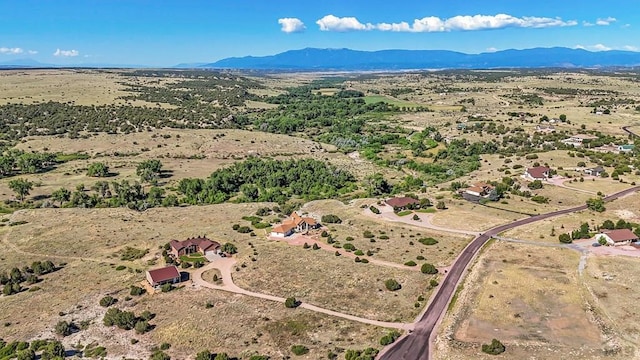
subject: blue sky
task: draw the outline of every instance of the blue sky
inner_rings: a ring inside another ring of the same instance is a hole
[[[46,63],[63,64],[99,63],[168,66],[183,62],[210,62],[230,56],[269,55],[288,50],[309,47],[332,48],[349,48],[363,50],[396,49],[444,49],[472,53],[518,48],[563,46],[597,51],[610,49],[640,51],[640,0],[583,1],[565,0],[443,0],[439,1],[425,0],[404,1],[358,0],[293,1],[283,0],[0,0],[0,63],[27,58]]]

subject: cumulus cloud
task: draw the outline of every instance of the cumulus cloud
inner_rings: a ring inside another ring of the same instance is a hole
[[[601,26],[607,26],[611,24],[612,23],[617,21],[617,19],[612,17],[608,17],[604,19],[602,19],[598,18],[595,24]]]
[[[315,22],[319,25],[321,31],[334,31],[341,32],[361,30],[371,30],[375,28],[375,26],[369,23],[365,24],[361,23],[357,18],[353,17],[344,17],[340,18],[333,15],[327,15]]]
[[[74,57],[79,55],[79,51],[75,50],[62,50],[58,48],[53,54],[54,56],[61,57]]]
[[[14,48],[0,47],[0,53],[3,54],[9,54],[13,55],[17,54],[21,54],[25,51],[23,49],[18,47]]]
[[[640,48],[636,46],[629,45],[625,45],[623,48],[624,50],[636,52],[640,51]]]
[[[485,50],[488,52],[494,52],[498,51],[498,49],[494,47],[490,47]]]
[[[33,55],[38,54],[38,51],[32,50],[28,50],[28,54]]]
[[[327,15],[316,22],[322,31],[341,31],[374,30],[398,32],[438,32],[461,31],[470,31],[500,29],[509,27],[528,28],[539,28],[573,26],[577,25],[577,21],[573,20],[564,21],[560,18],[538,17],[516,17],[506,14],[499,14],[495,15],[475,15],[471,16],[465,15],[456,16],[445,19],[433,16],[416,19],[410,24],[406,21],[395,23],[383,23],[373,24],[360,22],[356,17],[344,17],[340,18],[333,15]]]
[[[282,19],[278,19],[278,22],[281,26],[281,31],[287,33],[292,33],[303,32],[306,28],[304,24],[300,19],[296,18],[280,18]]]

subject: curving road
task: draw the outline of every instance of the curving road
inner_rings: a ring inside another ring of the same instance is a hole
[[[588,206],[581,206],[538,215],[495,227],[478,236],[463,250],[454,263],[424,312],[415,324],[415,328],[413,332],[401,338],[379,356],[379,360],[430,360],[430,347],[432,338],[435,334],[436,327],[447,308],[451,298],[466,269],[477,253],[490,238],[504,231],[520,226],[557,216],[585,210]],[[604,198],[605,201],[611,201],[640,190],[640,185],[615,193]]]

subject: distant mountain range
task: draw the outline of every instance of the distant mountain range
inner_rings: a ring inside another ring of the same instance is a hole
[[[609,51],[591,52],[586,50],[557,47],[553,48],[536,48],[520,50],[515,49],[477,54],[472,54],[443,50],[397,50],[361,51],[346,49],[324,49],[310,48],[288,51],[271,56],[257,57],[250,56],[226,58],[213,63],[197,66],[201,68],[270,70],[397,70],[420,69],[463,69],[555,67],[572,68],[599,67],[627,67],[640,66],[640,52],[622,51]]]
[[[537,48],[518,50],[513,49],[475,54],[469,54],[445,50],[396,50],[362,51],[347,49],[327,49],[309,48],[288,51],[270,56],[256,57],[252,56],[227,58],[211,63],[184,63],[173,66],[173,68],[188,69],[204,68],[209,69],[222,69],[292,71],[384,71],[422,69],[480,69],[503,68],[587,68],[632,67],[640,66],[640,52],[622,51],[617,50],[593,52],[582,49],[574,49],[559,47],[552,48]],[[17,59],[6,62],[0,62],[0,69],[5,68],[150,68],[144,65],[100,64],[82,64],[64,65],[44,64],[31,59]]]

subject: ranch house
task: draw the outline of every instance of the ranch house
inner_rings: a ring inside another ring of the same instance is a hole
[[[409,197],[395,197],[385,200],[386,204],[392,207],[395,211],[408,209],[409,208],[413,209],[414,208],[418,208],[420,204],[419,200]]]
[[[220,251],[221,245],[217,242],[211,240],[205,237],[198,237],[196,238],[190,238],[184,241],[172,240],[170,243],[170,252],[173,256],[177,258],[181,256],[196,253],[200,253],[204,255],[211,254],[218,254]]]
[[[523,176],[525,179],[533,181],[538,180],[548,180],[551,176],[551,169],[547,167],[543,166],[536,166],[538,167],[527,168]]]
[[[276,237],[286,237],[291,235],[295,232],[304,233],[308,232],[309,230],[318,228],[320,225],[314,218],[308,217],[303,217],[299,215],[295,212],[293,212],[290,217],[286,219],[280,224],[273,227],[271,232],[271,236]]]
[[[166,267],[150,270],[146,272],[146,278],[149,283],[152,287],[157,287],[168,283],[172,284],[179,283],[181,279],[181,276],[176,266],[175,265],[166,266]]]
[[[628,229],[618,229],[614,230],[607,230],[600,233],[595,236],[596,241],[602,238],[606,240],[607,245],[614,246],[628,245],[633,242],[638,241],[638,237],[632,231]]]

